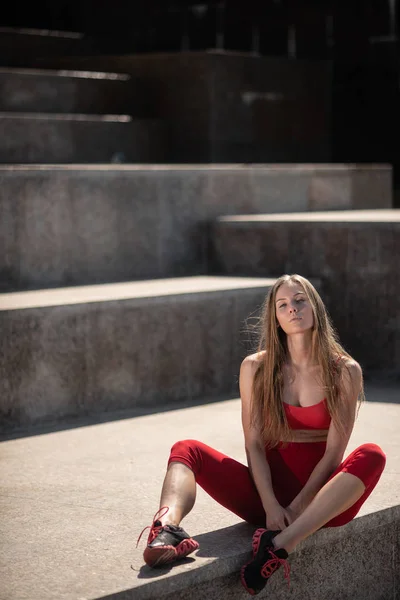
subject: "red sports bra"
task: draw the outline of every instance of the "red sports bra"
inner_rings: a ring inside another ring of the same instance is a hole
[[[291,405],[284,402],[285,411],[289,426],[292,429],[318,430],[329,429],[331,420],[326,401],[326,397],[317,404],[306,407]],[[337,366],[342,357],[340,355],[334,362],[334,368],[337,372]]]
[[[328,429],[331,421],[331,417],[328,410],[325,398],[316,404],[306,407],[296,406],[283,402],[289,426],[291,429],[314,430],[314,429],[319,430]]]

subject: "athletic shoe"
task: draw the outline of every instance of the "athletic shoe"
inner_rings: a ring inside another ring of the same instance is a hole
[[[290,568],[287,562],[288,554],[284,548],[275,549],[272,540],[279,532],[260,528],[254,533],[252,545],[253,553],[253,558],[245,565],[241,568],[241,582],[246,591],[252,595],[256,595],[262,591],[271,575],[283,564],[285,571],[285,577],[290,581],[289,572],[290,574]]]
[[[149,528],[150,530],[147,542],[147,546],[143,555],[146,564],[152,567],[156,567],[165,565],[185,557],[199,548],[198,542],[193,539],[180,527],[168,524],[163,526],[160,520],[168,511],[168,507],[162,507],[154,516],[152,525],[145,527],[138,538],[137,546],[144,531]],[[166,509],[166,512],[160,515],[160,512]]]

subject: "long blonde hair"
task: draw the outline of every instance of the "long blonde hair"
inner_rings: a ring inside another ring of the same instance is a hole
[[[289,427],[284,409],[282,396],[283,390],[283,366],[288,358],[287,338],[285,332],[278,326],[275,306],[277,291],[283,283],[295,282],[301,285],[311,305],[314,317],[312,333],[312,361],[321,367],[321,384],[324,390],[329,413],[338,430],[343,434],[346,430],[347,410],[348,404],[344,401],[340,382],[343,370],[347,368],[343,357],[352,358],[344,349],[339,341],[321,297],[313,285],[305,278],[297,274],[281,276],[270,290],[263,304],[258,326],[259,332],[258,352],[265,352],[254,375],[252,392],[251,415],[251,423],[260,429],[263,440],[270,447],[277,445],[279,441],[292,439],[292,433]],[[362,384],[359,399],[364,397]]]

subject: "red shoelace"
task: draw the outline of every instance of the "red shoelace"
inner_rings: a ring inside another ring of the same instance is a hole
[[[275,571],[282,564],[284,568],[284,575],[288,582],[288,586],[290,589],[290,567],[286,559],[280,558],[271,550],[269,550],[270,555],[271,554],[272,558],[267,561],[263,566],[261,570],[261,574],[264,578],[268,579]]]
[[[148,537],[147,544],[150,544],[158,534],[159,534],[163,527],[163,525],[155,526],[155,522],[165,516],[169,510],[169,507],[164,506],[159,509],[154,515],[152,525],[145,527],[140,534],[137,541],[136,546],[137,547],[141,538],[143,534],[146,529],[150,529],[149,535]],[[164,511],[166,512],[161,512]]]

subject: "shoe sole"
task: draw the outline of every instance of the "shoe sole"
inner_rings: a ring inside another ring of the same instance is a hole
[[[192,539],[185,539],[177,546],[163,546],[155,547],[147,546],[143,555],[146,564],[151,567],[157,567],[174,562],[175,561],[184,558],[199,548],[199,543]]]
[[[253,559],[255,559],[258,552],[261,540],[262,535],[269,530],[262,528],[258,528],[253,535],[252,541]]]

